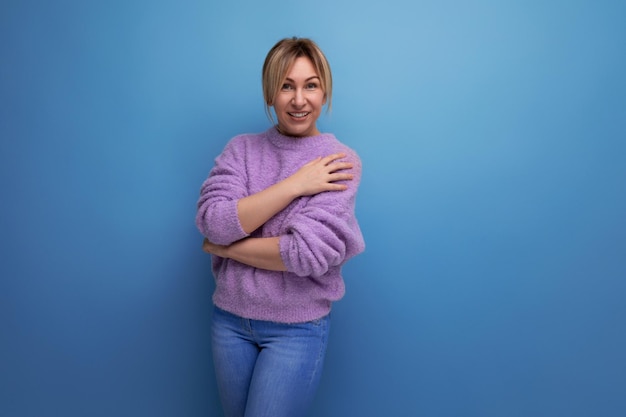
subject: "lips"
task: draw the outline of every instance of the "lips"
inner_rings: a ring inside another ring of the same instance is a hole
[[[288,112],[288,113],[291,117],[298,118],[303,118],[309,115],[311,113],[309,112]]]

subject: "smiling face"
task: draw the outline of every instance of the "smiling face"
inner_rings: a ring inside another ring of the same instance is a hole
[[[319,134],[316,123],[326,99],[320,79],[311,60],[306,57],[298,57],[288,71],[274,100],[273,106],[278,120],[278,129],[283,134],[296,137],[314,136]]]

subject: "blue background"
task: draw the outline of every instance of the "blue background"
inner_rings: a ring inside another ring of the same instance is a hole
[[[0,6],[0,231],[0,416],[85,416],[220,416],[208,338],[213,285],[208,257],[200,251],[201,238],[193,223],[199,187],[227,140],[237,133],[264,131],[269,125],[263,110],[259,73],[265,53],[280,38],[293,35],[313,37],[326,52],[335,73],[334,111],[320,120],[321,130],[331,131],[361,154],[365,167],[357,212],[367,243],[367,251],[346,266],[347,297],[336,305],[326,369],[314,409],[315,416],[461,416],[465,417],[622,416],[626,407],[626,24],[625,1],[512,1],[478,0],[343,2],[145,0],[81,1],[4,0]]]

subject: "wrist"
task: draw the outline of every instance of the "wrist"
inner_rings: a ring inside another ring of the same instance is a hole
[[[216,255],[222,258],[228,259],[229,257],[230,259],[229,252],[230,252],[229,249],[231,245],[227,245],[229,246],[219,246]]]
[[[281,192],[291,201],[303,195],[303,191],[299,189],[297,182],[293,180],[293,178],[289,177],[276,184],[277,186],[281,188]]]

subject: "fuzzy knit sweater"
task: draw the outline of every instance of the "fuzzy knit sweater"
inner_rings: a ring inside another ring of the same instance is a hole
[[[286,323],[306,322],[325,316],[330,312],[332,302],[340,299],[346,291],[340,269],[346,261],[364,250],[364,240],[355,216],[355,199],[361,176],[361,162],[357,154],[330,134],[301,138],[282,136],[274,126],[264,133],[239,135],[232,139],[216,159],[215,164],[201,189],[196,220],[197,227],[208,240],[216,244],[227,245],[248,237],[279,237],[279,250],[287,271],[273,271],[255,268],[233,260],[213,256],[212,268],[216,283],[213,301],[217,307],[245,318]],[[324,192],[311,196],[299,197],[250,235],[244,232],[238,218],[237,203],[239,199],[258,192],[292,175],[303,165],[318,156],[324,156],[340,152],[347,154],[344,160],[355,164],[351,171],[355,179],[346,182],[349,190]]]

